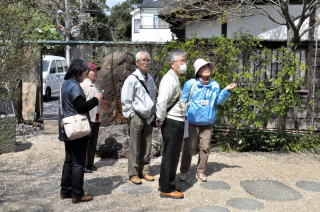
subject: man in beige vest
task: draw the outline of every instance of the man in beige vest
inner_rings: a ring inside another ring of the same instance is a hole
[[[89,141],[87,149],[86,161],[85,166],[85,173],[92,173],[92,171],[96,171],[97,169],[94,165],[94,159],[98,137],[100,124],[101,120],[100,121],[99,106],[97,106],[90,110],[89,113],[90,117],[91,133],[89,137]],[[101,68],[92,63],[88,62],[86,63],[89,67],[89,71],[88,71],[86,79],[80,84],[83,90],[87,100],[93,98],[96,94],[100,93],[98,89],[95,84],[94,85],[97,75],[97,71],[101,69]]]

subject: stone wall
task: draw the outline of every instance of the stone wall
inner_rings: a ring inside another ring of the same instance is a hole
[[[14,117],[7,117],[3,115],[1,115],[0,118],[0,154],[5,153],[11,152],[15,151],[16,133],[16,118]]]

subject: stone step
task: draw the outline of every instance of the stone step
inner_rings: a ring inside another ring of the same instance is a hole
[[[44,133],[49,134],[58,134],[58,120],[43,120],[44,128]]]

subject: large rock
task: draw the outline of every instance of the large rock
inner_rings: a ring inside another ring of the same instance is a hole
[[[121,104],[120,100],[121,94],[121,89],[126,78],[136,69],[134,56],[132,54],[125,52],[117,52],[108,55],[103,59],[103,63],[101,69],[98,73],[97,80],[96,84],[103,93],[103,99],[100,106],[101,110],[101,126],[106,126],[114,124],[122,124],[127,123],[125,119],[122,115]]]
[[[112,125],[105,127],[100,127],[97,148],[97,153],[102,159],[107,157],[112,158],[127,158],[128,154],[129,141],[128,130],[128,124],[122,125]],[[153,133],[152,146],[152,150],[151,154],[153,158],[154,157],[160,156],[162,148],[162,139],[160,131],[154,128]]]

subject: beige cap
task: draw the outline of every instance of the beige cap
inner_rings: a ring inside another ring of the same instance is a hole
[[[212,66],[212,63],[208,62],[205,60],[201,58],[199,59],[198,59],[194,62],[194,66],[193,64],[195,70],[195,74],[193,75],[197,76],[196,75],[201,68],[206,65],[209,64]]]

